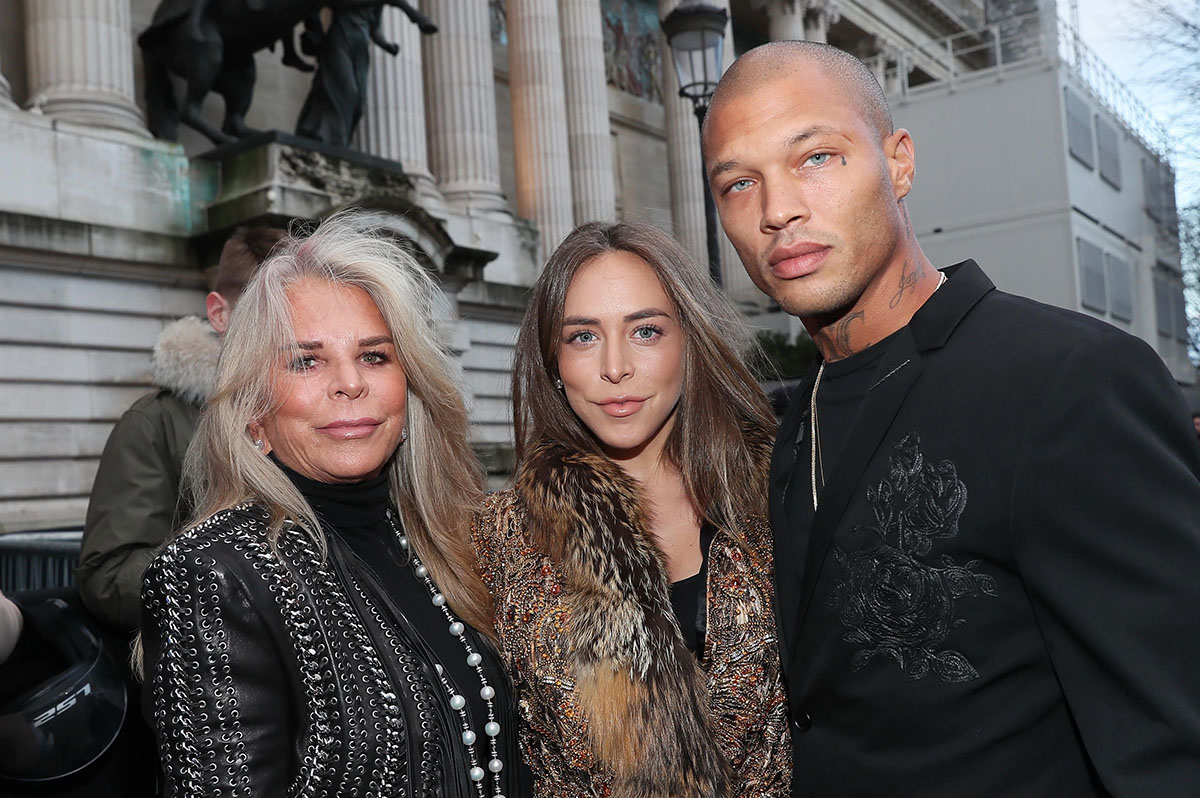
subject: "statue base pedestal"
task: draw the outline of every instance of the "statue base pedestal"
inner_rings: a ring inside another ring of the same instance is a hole
[[[208,231],[200,247],[218,250],[232,228],[246,223],[286,226],[295,219],[318,220],[346,207],[360,208],[375,224],[408,241],[415,255],[438,274],[444,286],[458,287],[482,278],[484,265],[496,257],[496,252],[455,244],[442,221],[422,206],[423,200],[417,184],[397,162],[278,131],[266,131],[204,153],[195,159],[213,164],[219,175],[217,192],[207,207]]]
[[[339,208],[373,199],[417,208],[419,200],[414,182],[399,163],[364,154],[356,150],[326,144],[278,131],[265,131],[201,154],[196,159],[218,164],[220,176],[218,193],[208,207],[209,230],[223,231],[252,219],[265,222],[283,223],[293,218],[318,219]]]

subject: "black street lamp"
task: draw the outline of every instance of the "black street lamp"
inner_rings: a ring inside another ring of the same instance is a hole
[[[691,100],[698,123],[701,128],[711,99],[722,73],[722,58],[725,28],[728,18],[728,10],[699,1],[685,0],[660,21],[661,27],[669,42],[680,87],[680,96]],[[705,200],[707,245],[710,274],[718,287],[722,283],[717,215],[709,184],[701,166]]]

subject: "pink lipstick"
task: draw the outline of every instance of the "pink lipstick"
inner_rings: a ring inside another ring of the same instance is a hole
[[[365,417],[356,419],[338,420],[319,428],[318,431],[335,438],[345,440],[363,438],[372,434],[381,423],[373,418]]]
[[[646,397],[632,396],[624,396],[605,399],[597,403],[604,411],[611,416],[620,418],[629,416],[639,410],[646,400]]]

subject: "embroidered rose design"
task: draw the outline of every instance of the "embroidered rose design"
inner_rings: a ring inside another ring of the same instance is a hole
[[[967,494],[966,487],[958,478],[953,464],[949,461],[932,464],[925,462],[919,447],[919,439],[914,433],[904,437],[889,459],[889,476],[868,491],[867,497],[873,508],[878,530],[884,539],[899,538],[900,549],[922,555],[929,553],[935,539],[954,537],[958,532],[958,520],[966,506]]]
[[[949,630],[946,622],[951,599],[941,579],[920,563],[897,549],[882,546],[873,550],[858,552],[838,557],[847,572],[847,594],[841,618],[856,631],[850,635],[859,643],[879,643],[882,648],[922,646],[940,642]]]
[[[826,603],[840,610],[840,619],[848,630],[842,639],[860,646],[852,662],[856,671],[878,655],[895,661],[909,680],[921,679],[931,671],[947,682],[962,682],[978,677],[977,671],[960,652],[940,648],[951,631],[966,621],[954,618],[956,600],[965,596],[996,595],[993,578],[975,571],[977,560],[959,567],[949,556],[942,556],[939,567],[919,559],[930,553],[935,541],[958,535],[958,520],[966,506],[967,491],[950,460],[932,464],[925,461],[915,432],[902,439],[889,459],[889,475],[866,493],[877,525],[868,528],[880,537],[881,544],[872,549],[847,553],[835,546],[832,553],[845,574],[834,582]]]

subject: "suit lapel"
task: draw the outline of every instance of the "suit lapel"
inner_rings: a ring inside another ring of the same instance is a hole
[[[779,428],[772,456],[769,496],[771,525],[773,533],[774,575],[775,583],[775,613],[780,652],[785,674],[800,605],[800,583],[794,536],[801,534],[788,521],[785,506],[785,494],[795,466],[798,438],[804,434],[808,417],[808,400],[815,377],[815,370],[811,370],[796,387],[790,403]]]
[[[834,536],[849,502],[859,484],[864,472],[883,440],[906,397],[922,370],[921,361],[911,332],[905,327],[880,362],[876,370],[875,382],[864,399],[819,500],[807,549],[800,592],[799,615],[793,633],[797,638],[811,602],[813,592]]]

